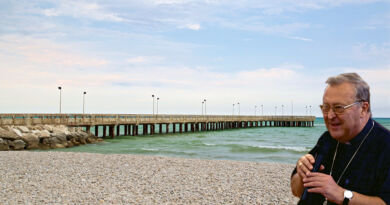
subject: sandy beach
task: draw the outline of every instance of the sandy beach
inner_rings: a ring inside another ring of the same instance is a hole
[[[292,196],[289,186],[290,174],[294,166],[290,164],[264,163],[218,160],[207,160],[121,154],[103,154],[56,152],[4,151],[0,153],[0,204],[297,204],[297,199]]]

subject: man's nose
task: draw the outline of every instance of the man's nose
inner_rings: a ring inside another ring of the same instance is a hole
[[[334,109],[330,109],[328,113],[327,112],[327,117],[331,119],[332,118],[336,117],[336,115],[334,111],[332,110]]]

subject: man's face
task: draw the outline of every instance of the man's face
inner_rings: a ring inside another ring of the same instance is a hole
[[[323,114],[324,120],[327,128],[333,138],[341,142],[348,142],[360,132],[362,128],[361,125],[361,113],[362,109],[359,103],[348,108],[341,114],[335,114],[332,109],[326,114]],[[356,91],[353,85],[349,83],[344,83],[334,86],[328,86],[325,91],[323,98],[323,104],[328,105],[332,107],[336,105],[340,105],[344,106],[349,105],[355,102]]]

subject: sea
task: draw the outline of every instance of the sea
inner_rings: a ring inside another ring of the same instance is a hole
[[[321,135],[326,129],[323,118],[317,118],[314,123],[314,127],[268,127],[248,128],[214,131],[186,133],[177,133],[131,136],[116,136],[114,139],[106,138],[103,143],[85,145],[62,149],[57,149],[54,151],[71,152],[81,152],[111,154],[131,154],[150,155],[205,159],[220,160],[232,160],[262,162],[274,162],[290,164],[294,164],[297,159],[309,151],[314,146]],[[390,118],[375,118],[373,119],[390,130]]]

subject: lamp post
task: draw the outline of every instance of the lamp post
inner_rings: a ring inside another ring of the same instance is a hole
[[[161,98],[157,97],[157,102],[156,100],[157,104],[156,106],[157,110],[156,108],[156,113],[158,116],[158,107],[159,99]]]
[[[275,106],[275,117],[277,113],[277,106]]]
[[[291,114],[293,117],[293,101],[291,101]]]
[[[204,106],[205,112],[204,110],[205,115],[207,115],[206,104],[206,99],[204,99]]]
[[[204,101],[202,101],[202,113],[201,111],[202,115],[204,115],[203,109],[204,105]]]
[[[306,104],[305,109],[306,115],[308,115],[307,106]]]
[[[307,105],[305,106],[306,114],[307,116]]]
[[[83,114],[85,114],[85,96],[87,93],[85,90],[83,93]]]
[[[233,104],[232,114],[234,117],[234,108],[235,104]]]
[[[151,110],[153,110],[152,114],[154,115],[154,107],[155,99],[154,101],[155,96],[156,95],[152,94],[153,104],[153,109]]]
[[[255,105],[255,111],[254,109],[255,113],[254,111],[256,117],[257,105]]]
[[[60,92],[60,98],[59,111],[60,115],[61,113],[61,104],[62,98],[61,100],[62,94],[62,88],[60,85],[58,88]]]
[[[238,107],[238,116],[240,116],[240,103],[239,102],[237,103]]]
[[[310,107],[309,114],[310,116],[311,114],[311,108],[312,106],[310,104],[309,109]]]
[[[263,105],[261,105],[262,114],[263,116]]]
[[[282,109],[282,117],[284,113],[284,108],[283,110],[284,106],[285,105],[281,105]]]

